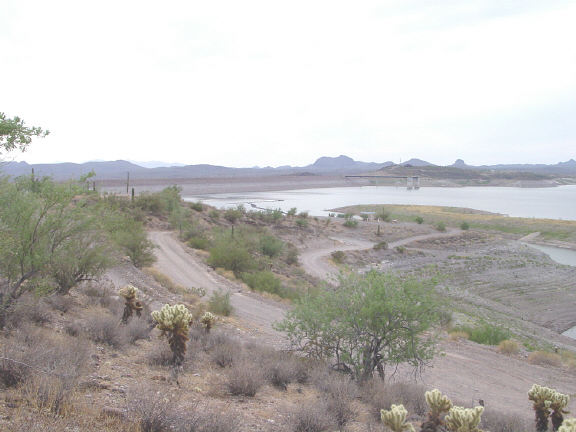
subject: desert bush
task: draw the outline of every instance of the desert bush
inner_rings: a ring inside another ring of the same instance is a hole
[[[72,408],[72,399],[77,382],[75,377],[62,375],[37,374],[27,381],[22,388],[23,395],[31,406],[40,412],[46,411],[56,415],[63,415]]]
[[[340,264],[343,263],[346,257],[346,253],[343,251],[335,251],[331,253],[332,260],[336,263]]]
[[[82,332],[83,331],[81,323],[77,321],[72,321],[74,322],[69,322],[64,325],[64,332],[70,336],[75,337],[79,336]]]
[[[294,247],[289,247],[285,254],[285,262],[289,265],[294,265],[298,263],[298,250]]]
[[[300,228],[304,228],[308,227],[308,220],[303,218],[301,218],[299,217],[295,222],[298,227]]]
[[[415,218],[415,222],[418,224],[422,224],[424,222],[424,218],[420,216],[418,216]]]
[[[210,210],[209,215],[210,219],[212,219],[214,221],[218,220],[220,216],[220,214],[217,210],[213,209],[215,210]]]
[[[230,316],[233,312],[233,308],[230,301],[230,292],[222,290],[214,291],[208,302],[208,307],[209,311],[218,315],[226,316]]]
[[[65,313],[69,311],[74,304],[74,300],[69,296],[56,294],[48,297],[43,300],[50,306],[55,310]]]
[[[190,237],[187,241],[188,246],[194,249],[207,250],[210,248],[211,242],[206,238],[198,236],[192,236],[194,237]]]
[[[373,247],[374,250],[387,250],[388,248],[388,244],[386,241],[383,241],[376,243]]]
[[[219,343],[214,346],[211,351],[210,356],[211,359],[214,363],[223,368],[227,367],[231,367],[234,363],[240,360],[242,355],[242,348],[239,342],[231,339],[227,339],[225,343]]]
[[[396,252],[400,254],[404,254],[406,252],[406,248],[403,246],[397,246],[395,249]]]
[[[123,347],[127,342],[127,337],[124,328],[119,326],[119,321],[107,313],[102,311],[90,314],[83,323],[84,330],[91,340],[97,343],[103,343],[117,349]]]
[[[444,222],[441,221],[436,224],[436,229],[441,232],[445,232],[446,230],[446,226]]]
[[[377,220],[381,220],[382,221],[387,222],[390,220],[391,216],[389,212],[384,209],[386,208],[381,208],[380,210],[376,212],[375,217]]]
[[[172,363],[173,356],[169,349],[163,344],[155,343],[150,349],[147,353],[146,358],[147,364],[150,366],[170,366]]]
[[[348,228],[356,228],[358,225],[358,221],[354,219],[350,218],[351,219],[347,219],[342,225]]]
[[[195,406],[191,409],[187,409],[186,414],[181,418],[179,426],[175,428],[177,432],[234,432],[240,429],[240,418],[238,413],[231,411],[223,411],[219,409],[213,409],[209,407],[201,407]]]
[[[204,208],[202,202],[199,201],[195,202],[189,203],[190,208],[196,211],[201,212],[202,212]]]
[[[533,351],[528,356],[528,362],[532,364],[546,366],[558,367],[562,366],[562,361],[561,356],[555,353],[544,351]]]
[[[351,421],[357,413],[353,406],[353,400],[358,396],[358,386],[348,377],[335,374],[328,374],[327,379],[315,383],[316,387],[320,389],[323,393],[323,398],[327,411],[332,419],[340,429]]]
[[[364,222],[368,221],[369,217],[369,214],[363,213],[361,214],[360,215],[360,216]]]
[[[468,326],[457,326],[452,330],[463,332],[469,335],[468,339],[479,344],[490,345],[497,345],[504,340],[509,339],[511,335],[509,330],[486,323],[482,323],[479,325],[474,327]]]
[[[174,402],[170,400],[169,396],[155,389],[142,385],[129,389],[127,398],[129,410],[134,416],[140,428],[140,432],[166,432],[170,430],[177,424],[179,419],[173,408]]]
[[[325,431],[334,425],[334,423],[328,414],[326,404],[322,401],[318,401],[314,403],[305,402],[295,408],[292,412],[290,416],[291,430],[295,432],[320,432]]]
[[[524,418],[517,415],[507,413],[493,410],[494,409],[487,409],[482,416],[482,423],[483,429],[493,432],[514,432],[530,430],[530,425]]]
[[[469,334],[465,331],[451,331],[449,334],[449,339],[452,341],[457,341],[461,339],[464,339],[468,340],[469,338]]]
[[[130,321],[125,327],[124,330],[125,336],[128,342],[132,344],[139,340],[146,340],[150,339],[150,334],[153,328],[143,319],[138,319]]]
[[[239,362],[238,362],[230,368],[226,381],[226,385],[229,391],[232,395],[241,396],[253,397],[264,384],[264,377],[260,368],[253,363],[244,360]]]
[[[284,246],[284,242],[276,237],[269,235],[263,235],[260,240],[260,249],[261,253],[271,258],[278,256],[281,252]]]
[[[462,222],[460,225],[461,230],[469,230],[470,226],[468,222]]]
[[[208,265],[214,268],[219,267],[233,271],[238,278],[242,273],[251,271],[255,266],[255,262],[249,251],[244,244],[221,238],[216,241],[214,246],[209,250],[210,254],[208,258]]]
[[[516,354],[520,351],[520,346],[516,341],[512,340],[504,340],[499,343],[498,347],[498,351],[503,354],[511,355]]]
[[[388,384],[382,381],[373,381],[371,384],[363,389],[362,398],[372,407],[371,411],[375,418],[380,419],[380,410],[384,409],[389,410],[393,404],[402,404],[411,412],[420,416],[424,416],[428,410],[425,395],[425,388],[418,384],[406,382],[399,382]]]
[[[21,297],[9,308],[6,319],[6,325],[10,328],[16,328],[25,323],[34,323],[40,325],[46,324],[51,320],[50,315],[45,303],[31,294],[26,294]]]
[[[272,293],[284,298],[296,298],[296,293],[285,287],[277,277],[271,271],[259,271],[261,272],[249,273],[244,273],[242,276],[242,280],[251,288],[256,291]]]

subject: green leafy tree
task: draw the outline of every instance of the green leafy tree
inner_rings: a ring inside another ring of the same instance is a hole
[[[277,329],[286,333],[292,345],[310,357],[331,360],[334,367],[348,372],[360,381],[366,381],[376,371],[384,379],[386,365],[391,364],[407,363],[417,368],[424,366],[432,357],[435,351],[435,337],[428,331],[439,322],[437,298],[433,281],[422,281],[373,272],[363,275],[340,276],[339,286],[334,289],[326,288],[316,293],[302,298],[293,310],[289,311],[284,321],[275,325]]]
[[[40,179],[24,177],[12,182],[5,180],[0,183],[0,327],[8,309],[25,291],[40,288],[65,293],[78,282],[96,277],[109,266],[112,247],[100,224],[100,219],[91,214],[88,203],[82,199],[79,188],[74,185],[57,184],[48,178]]]
[[[15,150],[25,151],[27,147],[31,142],[33,137],[46,137],[50,132],[39,127],[30,127],[26,126],[24,121],[18,117],[8,118],[6,117],[5,113],[0,112],[0,155],[3,151],[8,152]]]

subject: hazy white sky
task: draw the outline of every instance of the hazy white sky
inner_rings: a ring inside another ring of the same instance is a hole
[[[555,0],[288,0],[169,0],[161,1],[103,0],[88,2],[73,0],[2,0],[0,19],[0,111],[52,130],[48,138],[34,142],[29,151],[15,159],[39,162],[129,159],[214,164],[231,166],[306,165],[320,156],[346,154],[358,160],[379,162],[417,157],[445,165],[460,157],[472,164],[507,162],[555,162],[576,157],[576,2]]]

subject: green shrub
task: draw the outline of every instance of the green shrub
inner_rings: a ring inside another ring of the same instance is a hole
[[[375,214],[376,219],[380,219],[382,221],[386,222],[390,220],[390,213],[383,208]]]
[[[369,215],[365,213],[363,213],[360,215],[363,221],[368,221],[369,217]]]
[[[259,271],[261,272],[250,273],[246,273],[242,274],[242,279],[248,286],[254,290],[259,291],[268,292],[274,294],[279,294],[282,290],[282,283],[272,272],[268,271]]]
[[[202,212],[204,208],[202,202],[198,201],[196,202],[190,203],[190,208],[196,211],[201,212]]]
[[[444,222],[438,222],[436,225],[436,229],[441,232],[445,232],[446,230],[446,226]]]
[[[387,250],[388,248],[388,244],[386,241],[382,241],[380,242],[375,244],[373,247],[374,250]]]
[[[236,276],[239,276],[241,273],[251,271],[255,266],[255,261],[245,246],[237,242],[231,241],[227,241],[224,239],[219,239],[215,245],[215,246],[210,249],[210,255],[208,259],[208,265],[214,268],[219,267],[233,271]]]
[[[480,344],[489,345],[496,345],[505,340],[510,339],[511,335],[509,331],[505,329],[491,325],[487,323],[483,323],[476,327],[466,326],[458,326],[453,329],[455,331],[468,333],[469,337],[469,340]]]
[[[188,239],[187,243],[191,248],[195,249],[208,250],[210,246],[210,242],[207,238],[199,237],[195,236]]]
[[[214,221],[219,219],[220,215],[219,211],[214,209],[210,211],[208,215],[209,215],[210,219],[214,220]]]
[[[304,211],[298,214],[298,217],[304,219],[308,218],[309,215],[308,212]]]
[[[266,235],[260,238],[260,251],[265,255],[271,258],[278,256],[281,252],[283,248],[284,244],[281,240],[273,236],[269,235]]]
[[[422,224],[424,222],[424,218],[420,216],[418,216],[415,218],[415,222],[418,224]]]
[[[287,216],[292,217],[296,215],[297,213],[297,209],[298,208],[294,207],[292,208],[287,212]]]
[[[354,219],[348,219],[343,223],[343,227],[344,226],[348,228],[356,228],[358,225],[358,221]]]
[[[467,222],[462,222],[460,226],[461,229],[464,230],[469,230],[470,226]]]
[[[224,316],[229,316],[233,313],[233,308],[230,301],[230,292],[220,290],[214,292],[210,298],[208,302],[208,310],[213,313]]]
[[[298,218],[296,221],[296,225],[300,228],[304,228],[308,227],[308,220],[303,218]]]
[[[343,263],[346,256],[345,252],[341,251],[335,251],[333,252],[332,252],[331,256],[334,262],[339,264]]]
[[[287,251],[285,255],[285,262],[290,265],[294,265],[298,263],[298,251],[295,247],[291,246]]]

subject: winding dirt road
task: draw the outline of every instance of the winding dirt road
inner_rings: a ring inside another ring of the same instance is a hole
[[[427,388],[437,388],[466,405],[472,405],[482,398],[486,403],[487,409],[493,407],[499,411],[517,414],[526,418],[530,417],[530,405],[527,399],[527,392],[533,383],[551,386],[565,393],[574,393],[576,389],[576,373],[564,370],[532,365],[521,359],[507,357],[498,353],[495,349],[466,341],[456,342],[443,342],[442,347],[446,354],[435,358],[432,367],[425,370],[420,379]],[[241,292],[241,287],[220,276],[202,262],[194,252],[183,245],[170,232],[152,232],[149,237],[157,246],[156,253],[158,260],[155,267],[183,286],[203,287],[209,293],[219,289],[230,290],[235,313],[252,335],[262,341],[278,346],[285,344],[284,339],[270,325],[283,318],[286,309],[284,305],[249,293]],[[324,279],[332,277],[338,270],[326,259],[334,250],[352,250],[372,247],[372,243],[364,240],[347,238],[333,238],[328,241],[320,242],[301,252],[301,261],[306,271],[317,277]],[[445,233],[435,233],[416,236],[390,243],[388,247],[404,246],[416,241],[458,235],[460,230],[453,230]],[[576,403],[572,402],[570,408],[574,408]]]

